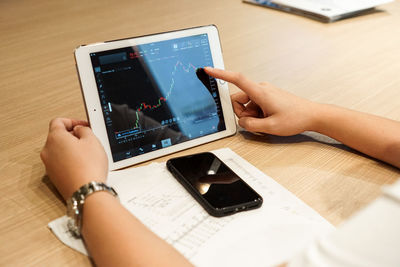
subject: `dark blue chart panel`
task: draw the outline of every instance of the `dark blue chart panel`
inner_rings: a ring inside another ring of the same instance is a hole
[[[216,82],[214,78],[199,79],[199,74],[196,70],[205,66],[213,66],[212,58],[207,34],[193,36],[94,53],[90,53],[108,136],[114,161],[121,160],[217,132],[225,129],[219,94]]]

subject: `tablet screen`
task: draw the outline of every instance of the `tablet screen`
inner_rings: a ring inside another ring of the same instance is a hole
[[[226,129],[217,85],[215,79],[208,77],[204,72],[196,70],[205,66],[213,66],[213,62],[207,33],[192,36],[98,52],[90,54],[93,69],[109,141],[114,162],[167,147]]]

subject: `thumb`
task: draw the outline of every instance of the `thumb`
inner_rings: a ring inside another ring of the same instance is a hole
[[[273,117],[271,116],[272,117],[261,118],[247,117],[243,117],[238,120],[239,125],[248,131],[253,132],[261,132],[270,134],[274,134],[274,128],[275,121]]]
[[[78,125],[73,128],[73,133],[77,138],[82,139],[80,138],[85,138],[93,136],[93,134],[92,130],[88,127],[83,126],[79,125]]]

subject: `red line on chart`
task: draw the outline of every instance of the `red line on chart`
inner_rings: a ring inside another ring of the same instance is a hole
[[[190,63],[186,66],[180,61],[178,60],[174,67],[174,68],[171,74],[171,81],[169,89],[165,97],[161,97],[157,100],[156,104],[148,104],[144,102],[141,103],[139,107],[136,111],[136,115],[135,128],[139,128],[139,112],[146,109],[153,110],[159,108],[162,104],[162,102],[166,102],[171,94],[175,84],[175,82],[174,77],[179,65],[180,66],[181,66],[183,71],[187,72],[188,74],[192,68],[195,72],[197,68],[191,63]]]

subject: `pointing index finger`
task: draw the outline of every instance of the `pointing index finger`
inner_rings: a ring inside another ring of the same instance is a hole
[[[250,80],[245,76],[242,74],[238,72],[229,71],[225,70],[208,67],[203,68],[206,72],[206,73],[215,78],[224,80],[226,81],[234,84],[247,94],[252,98],[258,97],[260,92],[258,89],[258,84]]]

